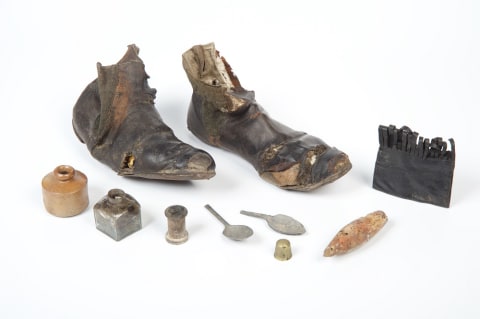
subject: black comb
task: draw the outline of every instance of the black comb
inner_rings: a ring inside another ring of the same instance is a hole
[[[424,138],[406,126],[397,129],[394,125],[387,126],[379,125],[379,148],[376,161],[373,182],[373,188],[398,197],[436,205],[449,208],[450,203],[452,182],[455,163],[455,145],[453,139],[449,139],[451,150],[447,150],[447,142],[438,137],[432,139]]]

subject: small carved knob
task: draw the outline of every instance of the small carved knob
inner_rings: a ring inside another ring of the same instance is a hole
[[[168,242],[172,244],[182,244],[188,240],[188,233],[186,230],[186,226],[185,219],[188,213],[186,208],[180,205],[168,206],[165,211],[165,215],[168,221],[168,230],[165,237]]]

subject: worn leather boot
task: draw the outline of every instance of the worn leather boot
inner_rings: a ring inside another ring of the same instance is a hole
[[[175,180],[186,180],[209,179],[215,175],[215,162],[209,154],[180,141],[163,121],[154,105],[156,90],[149,87],[144,65],[138,54],[139,48],[132,43],[124,56],[117,64],[106,66],[97,63],[98,78],[89,84],[79,98],[73,110],[73,128],[80,141],[85,143],[92,156],[112,169],[122,176],[128,176],[152,179]]]
[[[346,154],[328,145],[319,138],[292,129],[270,118],[265,111],[255,100],[254,92],[245,90],[227,62],[216,50],[214,43],[204,45],[196,45],[183,54],[183,65],[193,89],[193,93],[188,115],[188,127],[191,132],[204,142],[238,154],[252,164],[263,179],[283,189],[308,191],[336,180],[347,173],[351,168],[351,164]]]

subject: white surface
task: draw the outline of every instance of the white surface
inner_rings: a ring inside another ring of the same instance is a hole
[[[477,129],[480,84],[479,1],[264,1],[176,1],[149,3],[141,1],[5,1],[0,2],[0,95],[3,113],[0,118],[3,146],[3,193],[0,276],[0,318],[333,318],[479,318],[479,175]],[[278,121],[321,138],[349,154],[354,167],[349,174],[334,183],[309,193],[287,192],[263,182],[248,163],[235,155],[204,145],[187,130],[185,121],[191,88],[181,65],[181,54],[194,45],[213,41],[230,63],[246,89],[255,90],[258,102]],[[212,180],[183,183],[145,181],[122,178],[92,158],[71,130],[71,110],[81,92],[96,75],[96,61],[106,65],[118,62],[131,42],[137,44],[150,77],[150,86],[158,89],[156,105],[164,120],[182,140],[209,152],[216,159],[217,175]],[[377,125],[407,125],[426,137],[456,138],[457,154],[451,209],[399,199],[371,189],[377,147]],[[89,176],[90,207],[82,215],[60,220],[43,209],[40,180],[58,164],[70,164]],[[92,205],[113,187],[124,189],[142,204],[143,229],[118,243],[95,229]],[[376,209],[383,209],[391,220],[376,238],[351,254],[338,258],[322,258],[322,251],[341,226]],[[272,258],[276,239],[286,237],[272,231],[264,221],[238,214],[241,209],[292,215],[307,227],[307,234],[290,239],[294,258],[284,263]],[[174,203],[188,207],[187,226],[191,238],[184,245],[172,246],[165,241],[166,221],[163,210]],[[255,236],[244,242],[232,242],[222,236],[223,226],[202,206],[208,202],[232,224],[247,224],[255,230]]]

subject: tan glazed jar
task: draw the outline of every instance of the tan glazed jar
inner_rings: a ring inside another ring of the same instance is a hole
[[[86,209],[89,203],[87,185],[87,177],[81,172],[68,165],[61,165],[56,167],[53,171],[45,176],[42,181],[43,202],[47,211],[53,215],[60,217],[69,217],[77,215]]]

